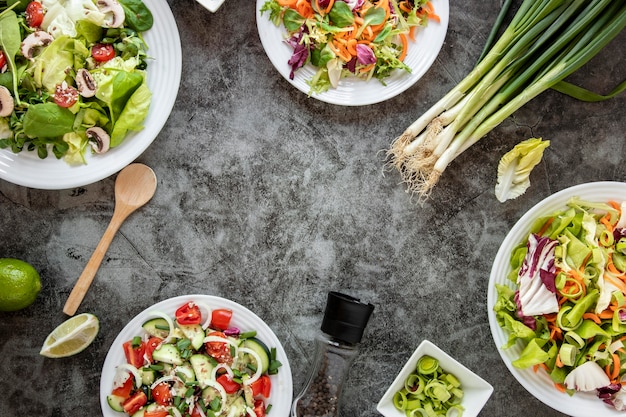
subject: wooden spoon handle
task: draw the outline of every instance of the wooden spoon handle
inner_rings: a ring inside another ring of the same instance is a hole
[[[63,311],[66,314],[71,316],[75,314],[93,280],[108,249],[116,233],[129,213],[115,212],[106,230],[79,278],[73,288],[65,304]]]

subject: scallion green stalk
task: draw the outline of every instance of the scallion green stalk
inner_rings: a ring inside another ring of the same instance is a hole
[[[489,51],[463,80],[413,123],[392,144],[388,152],[389,164],[399,171],[410,193],[416,193],[422,201],[426,199],[444,171],[452,161],[526,103],[549,88],[567,89],[564,79],[585,64],[605,47],[626,25],[626,5],[624,1],[604,0],[524,0],[508,26]]]

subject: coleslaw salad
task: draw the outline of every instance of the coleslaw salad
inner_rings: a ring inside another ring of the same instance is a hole
[[[625,370],[621,368],[626,356],[623,344],[626,334],[626,305],[624,301],[626,292],[626,216],[621,215],[626,207],[623,202],[615,201],[598,202],[571,198],[565,209],[535,219],[526,238],[513,249],[510,258],[511,271],[507,277],[513,285],[496,285],[498,295],[493,307],[497,323],[509,336],[508,341],[502,348],[507,349],[519,343],[523,346],[519,356],[511,364],[518,369],[533,369],[537,372],[546,372],[557,389],[572,395],[577,391],[591,392],[617,410],[624,410],[622,380]]]
[[[294,49],[288,63],[291,69],[290,77],[293,81],[296,71],[309,63],[317,70],[307,83],[310,88],[309,94],[318,94],[338,86],[343,77],[357,77],[367,81],[375,77],[384,85],[386,79],[396,70],[411,72],[411,68],[403,62],[409,48],[415,38],[416,33],[431,22],[438,22],[439,18],[430,1],[394,0],[369,1],[365,0],[267,0],[259,10],[262,15],[268,13],[267,18],[277,26],[281,25],[286,29],[285,42]]]

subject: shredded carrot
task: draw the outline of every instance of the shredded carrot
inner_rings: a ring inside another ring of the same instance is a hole
[[[374,69],[376,64],[374,63],[375,64],[370,64],[364,67],[360,68],[359,72],[362,73],[366,73]]]
[[[611,224],[610,219],[610,213],[607,213],[604,217],[600,218],[600,222],[606,227],[607,231],[612,233],[614,229],[614,226]]]
[[[621,204],[615,201],[609,201],[608,204],[610,205],[621,214]]]
[[[562,368],[564,365],[561,360],[560,358],[560,354],[557,354],[556,359],[555,365],[560,368]]]
[[[600,319],[610,319],[612,318],[614,313],[609,309],[603,311],[598,315]]]
[[[554,217],[550,217],[544,224],[540,230],[539,229],[538,235],[543,236],[544,234],[553,222],[555,219]]]
[[[554,383],[555,388],[559,391],[564,393],[566,392],[566,388],[565,388],[564,384],[558,383]]]
[[[589,319],[593,321],[597,324],[601,324],[601,319],[597,314],[589,312],[587,312],[582,315],[583,319]]]
[[[296,3],[296,10],[300,15],[306,19],[310,18],[314,16],[314,12],[310,1],[308,0],[297,0]]]
[[[406,35],[402,34],[398,34],[402,44],[402,51],[399,57],[397,58],[401,61],[404,61],[408,51],[408,41]]]
[[[414,42],[416,40],[415,38],[415,34],[417,26],[411,26],[409,30],[408,36],[410,40]]]
[[[356,56],[357,54],[356,46],[357,42],[356,39],[352,38],[347,41],[347,46],[346,44],[347,50],[351,56]]]
[[[280,6],[284,6],[289,7],[295,9],[295,8],[297,1],[298,0],[277,0],[277,1]]]
[[[610,377],[611,381],[615,382],[619,376],[619,375],[621,364],[620,358],[618,354],[614,353],[613,354],[613,370]]]

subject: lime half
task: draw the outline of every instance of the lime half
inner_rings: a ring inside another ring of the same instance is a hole
[[[67,357],[79,353],[92,343],[99,331],[99,320],[95,315],[88,313],[82,313],[67,320],[61,324],[51,332],[45,340],[42,348],[39,354],[51,358],[58,358]]]

